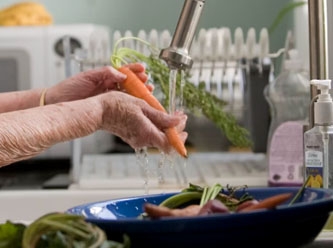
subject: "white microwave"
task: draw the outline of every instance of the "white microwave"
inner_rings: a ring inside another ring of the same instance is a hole
[[[110,33],[108,28],[104,26],[91,24],[74,24],[72,25],[56,25],[37,27],[0,27],[0,92],[4,92],[49,87],[57,83],[66,78],[66,72],[64,55],[62,41],[64,36],[69,36],[70,45],[72,53],[77,47],[86,50],[88,57],[96,61],[108,61],[110,57]],[[101,132],[96,133],[82,139],[82,153],[97,153],[106,151],[112,149],[114,137]],[[62,158],[70,156],[70,142],[65,142],[52,147],[38,156],[40,158]]]

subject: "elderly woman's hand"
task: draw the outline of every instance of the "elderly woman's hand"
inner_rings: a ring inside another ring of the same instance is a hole
[[[103,109],[101,129],[108,131],[116,135],[122,139],[134,149],[138,149],[146,147],[154,147],[166,153],[171,153],[172,148],[164,132],[167,128],[175,127],[183,143],[187,138],[187,134],[184,130],[186,124],[187,118],[185,114],[180,112],[174,115],[170,115],[164,112],[155,109],[148,105],[145,101],[121,92],[116,92],[114,91],[98,96]]]
[[[83,99],[103,93],[110,90],[118,90],[118,86],[126,79],[126,75],[125,75],[114,68],[110,66],[107,66],[96,69],[93,69],[80,73],[69,78],[61,82],[56,85],[49,88],[46,93],[45,100],[45,104],[51,104],[56,103]],[[139,63],[134,63],[126,65],[141,79],[142,83],[146,83],[148,77],[145,71],[145,67]],[[153,89],[152,85],[146,84],[147,88],[152,91]]]

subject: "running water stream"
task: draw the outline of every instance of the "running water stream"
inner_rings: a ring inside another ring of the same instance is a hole
[[[171,71],[170,69],[169,82],[169,113],[171,114],[175,114],[176,110],[180,111],[183,110],[184,100],[183,92],[185,84],[185,71],[183,70],[177,71],[179,70],[173,69]],[[180,92],[179,97],[177,102],[176,92],[177,88],[177,80],[178,72],[180,75]]]
[[[185,84],[185,74],[184,70],[171,69],[169,76],[169,107],[168,111],[170,114],[174,114],[178,111],[182,111],[184,102],[183,91]],[[149,156],[147,148],[143,148],[135,150],[136,158],[138,166],[142,169],[144,180],[143,184],[144,186],[145,194],[149,194],[149,178],[154,175],[154,174],[149,165]],[[159,183],[163,184],[165,182],[163,172],[163,168],[167,165],[173,168],[176,159],[178,155],[174,152],[168,155],[162,152],[161,153],[161,158],[156,166],[157,166],[157,176]],[[176,89],[177,91],[177,78],[179,72],[180,74],[180,95],[178,99],[177,98]],[[186,164],[186,159],[180,158],[183,162],[185,168]],[[186,182],[187,181],[186,174],[184,171],[183,176]]]

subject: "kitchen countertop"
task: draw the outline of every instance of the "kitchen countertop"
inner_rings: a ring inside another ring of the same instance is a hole
[[[69,159],[43,160],[29,160],[20,162],[0,169],[0,200],[1,204],[0,213],[0,223],[10,220],[20,220],[28,223],[47,213],[54,212],[65,211],[71,207],[90,202],[100,201],[136,195],[142,195],[146,193],[143,189],[133,190],[69,190],[68,187],[70,183],[69,178],[70,163]],[[333,230],[327,231],[323,230],[318,236],[314,242],[301,248],[324,248],[333,247]],[[149,193],[163,193],[159,190],[150,190]],[[52,198],[52,203],[49,202]]]
[[[0,211],[0,222],[3,222],[9,219],[12,220],[17,220],[32,221],[45,214],[56,211],[65,211],[72,207],[91,202],[101,201],[125,197],[129,197],[135,195],[145,195],[144,189],[132,190],[73,190],[59,189],[55,190],[4,190],[0,191],[0,200],[1,204]],[[149,193],[158,193],[169,192],[164,190],[165,191],[150,190]],[[21,207],[12,207],[14,206],[23,206]],[[52,199],[52,202],[49,200]]]
[[[90,202],[101,201],[118,198],[127,197],[135,195],[142,195],[146,193],[142,189],[134,190],[118,190],[114,191],[108,190],[69,190],[62,189],[58,190],[4,190],[0,191],[0,200],[1,204],[0,219],[0,224],[8,220],[19,220],[28,223],[47,213],[54,212],[65,211],[71,207]],[[318,236],[314,242],[301,248],[324,248],[333,247],[333,230],[325,231],[324,229]],[[151,194],[158,193],[163,193],[156,191],[150,191]],[[51,198],[53,202],[49,202]]]

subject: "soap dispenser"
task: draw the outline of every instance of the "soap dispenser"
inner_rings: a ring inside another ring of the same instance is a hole
[[[333,188],[333,105],[332,98],[329,91],[331,88],[331,80],[311,80],[311,84],[316,86],[320,93],[316,96],[317,100],[314,103],[314,127],[304,133],[304,159],[305,169],[304,178],[305,180],[309,179],[307,186],[310,187]]]

